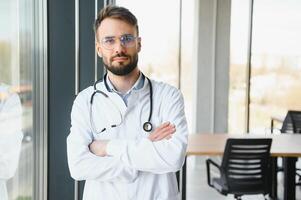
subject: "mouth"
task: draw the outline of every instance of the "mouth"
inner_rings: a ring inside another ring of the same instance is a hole
[[[116,57],[112,59],[114,60],[112,61],[123,62],[128,60],[128,57]]]

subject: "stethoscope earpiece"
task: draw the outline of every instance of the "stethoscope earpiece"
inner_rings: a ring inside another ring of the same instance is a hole
[[[149,122],[145,122],[143,125],[143,127],[144,131],[149,132],[152,130],[152,124]]]

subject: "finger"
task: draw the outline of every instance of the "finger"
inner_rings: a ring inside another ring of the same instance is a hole
[[[154,132],[156,132],[157,135],[158,133],[164,131],[168,129],[175,128],[175,126],[174,125],[169,123],[169,124],[162,127],[156,129]]]
[[[166,122],[160,125],[160,126],[155,129],[157,130],[158,128],[158,130],[166,127],[170,125],[170,122]]]
[[[170,135],[169,135],[164,138],[168,140],[171,139],[172,136]]]
[[[149,139],[152,141],[153,141],[160,135],[165,131],[172,128],[175,128],[175,125],[174,125],[169,122],[166,122],[164,123],[157,128],[156,128],[154,132],[149,135],[148,138]]]
[[[169,132],[161,133],[161,135],[159,135],[153,136],[153,135],[148,137],[148,140],[149,138],[152,142],[161,140],[165,138],[169,139],[169,138],[173,137],[172,136],[175,132],[174,130],[173,132]]]
[[[154,135],[149,135],[148,138],[149,140],[154,141],[155,138]]]
[[[174,134],[176,130],[173,128],[171,129],[170,129],[164,132],[156,138],[160,140],[168,136],[169,135],[170,135]]]
[[[162,134],[164,132],[169,130],[170,129],[175,128],[173,126],[169,125],[161,129],[156,129],[152,134],[151,132],[150,137],[155,138]]]
[[[158,141],[161,140],[174,133],[176,130],[175,128],[170,128],[172,129],[169,129],[161,133],[161,134],[154,138],[156,140],[154,141]]]
[[[166,133],[165,135],[161,135],[153,140],[156,142],[157,141],[160,141],[166,138],[171,137],[172,133]]]
[[[156,131],[155,135],[156,137],[160,135],[164,132],[173,130],[174,128],[175,130],[175,126],[171,125],[168,125],[168,126],[161,129],[157,131]]]

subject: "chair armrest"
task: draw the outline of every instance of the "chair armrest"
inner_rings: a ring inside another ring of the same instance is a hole
[[[282,131],[278,128],[276,128],[275,129],[274,124],[275,121],[279,122],[283,122],[283,119],[281,119],[278,117],[271,117],[271,126],[270,124],[271,134],[275,133],[274,132],[274,130],[279,130],[280,133]]]
[[[207,159],[206,161],[207,173],[207,181],[209,186],[212,187],[213,187],[212,183],[211,183],[210,168],[210,164],[211,164],[216,167],[219,171],[219,173],[221,169],[219,165],[212,160],[211,159]]]
[[[281,129],[279,128],[274,127],[273,130],[272,128],[270,134],[275,134],[273,133],[280,134],[281,134]],[[277,132],[274,131],[277,130]]]

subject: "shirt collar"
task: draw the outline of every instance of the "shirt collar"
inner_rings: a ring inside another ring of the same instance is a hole
[[[126,94],[123,94],[115,89],[115,88],[110,80],[108,76],[106,76],[106,81],[109,88],[108,87],[109,91],[110,92],[114,92],[119,94],[124,95],[131,93],[132,90],[138,90],[142,88],[144,86],[145,76],[140,72],[139,78],[137,80],[130,90],[125,93]]]

